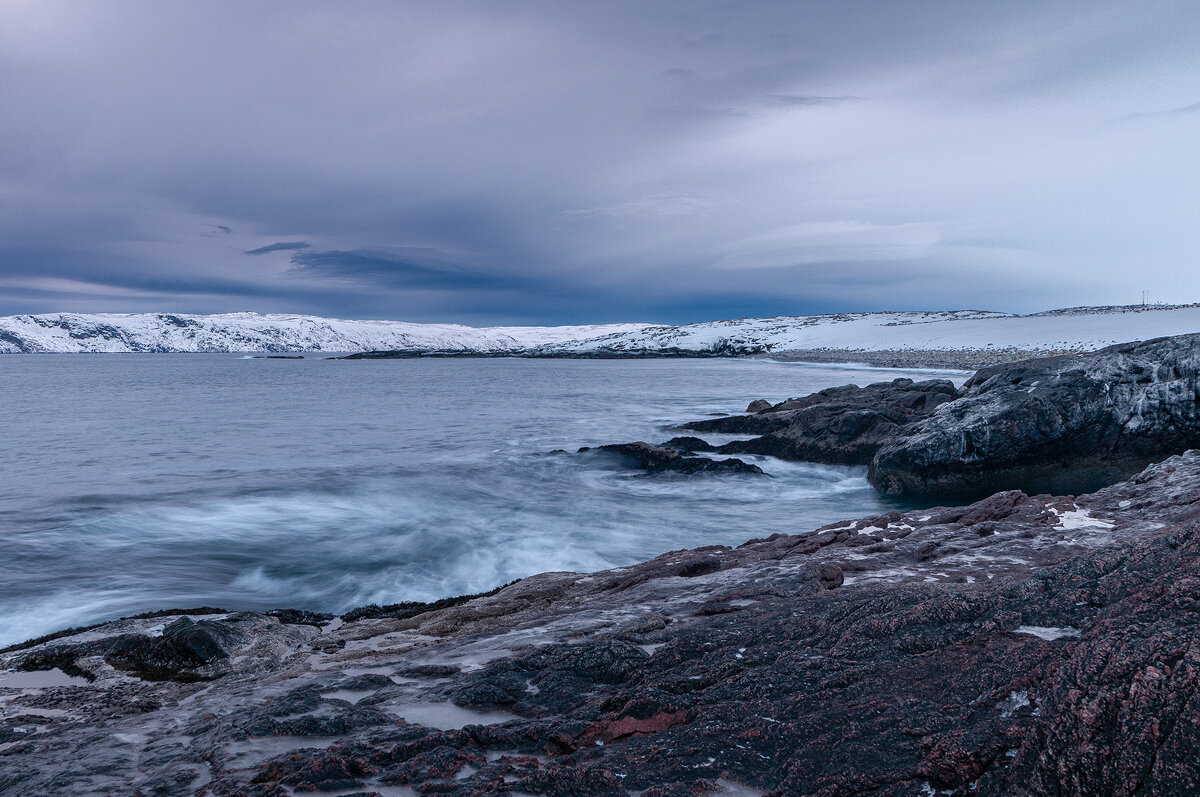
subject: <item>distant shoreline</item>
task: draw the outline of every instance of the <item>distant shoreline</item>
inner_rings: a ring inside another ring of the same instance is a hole
[[[984,367],[1035,358],[1084,354],[1089,349],[1028,349],[1006,348],[971,349],[909,349],[875,350],[821,348],[816,349],[773,351],[719,352],[671,349],[643,350],[604,350],[563,352],[527,351],[486,352],[463,350],[394,350],[345,353],[314,350],[278,352],[264,351],[219,351],[17,352],[0,352],[0,356],[147,355],[225,355],[247,360],[290,360],[313,359],[338,360],[494,359],[539,360],[599,360],[722,359],[758,360],[800,364],[858,366],[904,370],[921,369],[970,372]]]
[[[802,350],[738,352],[711,352],[688,350],[661,350],[623,351],[599,350],[588,352],[511,352],[500,354],[454,351],[379,351],[361,352],[334,358],[348,360],[418,359],[594,359],[617,360],[668,359],[760,359],[780,362],[840,365],[862,365],[878,368],[973,371],[983,367],[1034,358],[1080,354],[1084,349],[933,349],[870,350],[821,348]]]

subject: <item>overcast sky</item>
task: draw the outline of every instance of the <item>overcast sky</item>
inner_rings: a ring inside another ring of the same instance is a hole
[[[70,311],[286,312],[479,324],[689,320],[850,310],[979,308],[1021,312],[1085,304],[1200,301],[1200,11],[1193,0],[1174,2],[703,2],[391,2],[218,2],[0,0],[0,314]]]

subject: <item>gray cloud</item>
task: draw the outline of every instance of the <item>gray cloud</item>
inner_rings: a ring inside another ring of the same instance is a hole
[[[671,1],[562,4],[474,1],[330,4],[307,0],[194,5],[128,1],[23,0],[6,5],[0,51],[0,313],[81,309],[211,311],[252,309],[477,323],[700,319],[720,315],[961,306],[1016,310],[1140,299],[1200,301],[1193,176],[1200,168],[1193,75],[1200,69],[1200,18],[1184,0],[1076,3],[1023,0],[996,4]]]
[[[368,282],[394,287],[436,289],[513,289],[532,286],[529,280],[516,277],[509,273],[491,274],[451,263],[434,250],[411,249],[391,252],[375,251],[322,251],[300,252],[291,257],[294,272],[311,277]]]
[[[1200,102],[1196,102],[1184,106],[1157,111],[1140,112],[1132,113],[1125,115],[1124,119],[1135,119],[1149,117],[1155,117],[1179,115],[1184,115],[1196,113],[1200,113]]]
[[[260,255],[280,251],[288,251],[306,249],[312,245],[306,242],[277,242],[268,245],[245,251],[244,254],[251,255]]]
[[[811,106],[833,104],[854,100],[859,98],[847,96],[839,96],[833,97],[829,96],[809,95],[771,95],[767,99],[772,102],[782,105],[803,106]]]

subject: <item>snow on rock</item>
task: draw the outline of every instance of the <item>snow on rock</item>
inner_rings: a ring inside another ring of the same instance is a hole
[[[1064,638],[1072,638],[1081,636],[1078,629],[1067,627],[1057,627],[1029,626],[1023,625],[1015,629],[1014,633],[1031,635],[1047,641],[1053,641]]]
[[[1073,510],[1061,511],[1056,508],[1051,507],[1049,511],[1058,516],[1057,525],[1065,530],[1092,529],[1112,529],[1115,524],[1110,521],[1093,517],[1088,510],[1077,508]]]
[[[571,355],[693,352],[738,355],[823,350],[850,352],[904,351],[1019,350],[1025,352],[1089,351],[1116,343],[1200,331],[1200,305],[1187,306],[1074,308],[1024,316],[984,311],[885,312],[727,320],[683,325],[619,324],[583,326],[474,328],[461,325],[331,319],[311,316],[245,313],[194,315],[162,313],[138,314],[86,314],[64,313],[0,317],[0,353],[29,352],[262,352],[404,350],[494,354]]]

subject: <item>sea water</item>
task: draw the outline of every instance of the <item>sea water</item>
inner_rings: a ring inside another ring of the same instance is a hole
[[[733,545],[777,532],[793,533],[892,508],[869,488],[863,470],[750,457],[770,475],[648,475],[623,468],[608,457],[573,453],[581,446],[640,440],[659,443],[677,434],[670,425],[743,409],[754,398],[780,400],[835,385],[933,376],[927,373],[726,359],[604,360],[448,359],[349,361],[311,355],[301,360],[246,359],[230,354],[113,354],[105,355],[0,355],[0,646],[70,626],[161,608],[209,605],[232,609],[299,608],[336,612],[368,603],[426,600],[483,590],[547,570],[589,571],[633,563],[673,549],[713,544]]]

